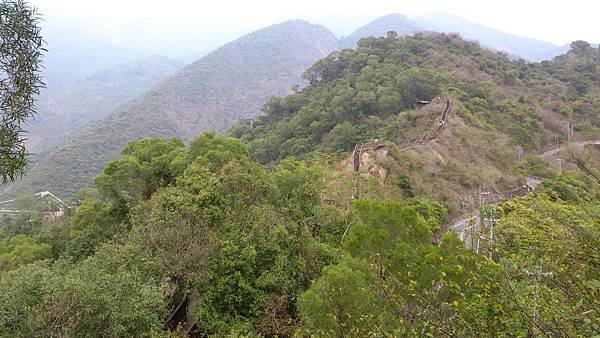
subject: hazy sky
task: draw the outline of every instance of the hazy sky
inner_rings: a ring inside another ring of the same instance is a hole
[[[590,0],[571,0],[567,1],[551,0],[498,0],[494,1],[446,0],[299,0],[293,1],[279,0],[30,0],[42,13],[46,13],[49,26],[65,22],[58,17],[68,17],[78,21],[90,31],[119,44],[127,45],[147,53],[177,54],[199,52],[203,49],[213,48],[252,30],[293,18],[300,18],[324,25],[339,35],[344,35],[372,19],[390,13],[400,13],[410,17],[433,12],[446,12],[503,31],[547,41],[560,45],[579,39],[595,42],[600,42],[600,1]]]

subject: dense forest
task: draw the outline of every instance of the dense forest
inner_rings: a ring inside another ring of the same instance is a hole
[[[494,246],[486,248],[484,257],[465,249],[453,233],[445,234],[437,246],[431,242],[448,213],[443,205],[425,197],[359,199],[347,211],[322,202],[321,193],[328,180],[323,168],[292,159],[283,160],[274,168],[268,168],[250,159],[246,147],[237,139],[204,133],[185,150],[182,141],[153,139],[131,143],[123,152],[123,158],[109,163],[96,181],[99,193],[87,197],[81,206],[64,221],[47,226],[32,222],[3,228],[0,250],[0,336],[177,336],[190,329],[200,335],[329,336],[479,336],[528,335],[541,332],[554,336],[589,335],[598,331],[600,288],[597,246],[600,236],[600,185],[582,174],[566,173],[544,182],[532,196],[508,202],[488,210],[499,218]],[[532,273],[551,271],[553,275],[540,281]],[[176,311],[183,301],[186,311]]]
[[[363,38],[356,49],[336,52],[313,65],[305,74],[307,85],[288,96],[271,99],[260,118],[239,123],[226,136],[208,132],[190,140],[153,138],[131,142],[122,150],[120,158],[106,164],[93,189],[82,191],[71,198],[75,203],[57,223],[36,215],[5,219],[0,234],[0,336],[20,337],[43,336],[74,337],[99,336],[178,337],[190,334],[198,336],[339,337],[391,336],[410,337],[595,336],[600,330],[600,207],[599,152],[595,147],[562,150],[565,162],[559,170],[553,158],[538,157],[572,121],[578,138],[587,140],[600,136],[598,115],[600,110],[600,51],[581,41],[573,44],[568,54],[540,64],[510,60],[506,55],[486,50],[455,35],[426,34],[402,38],[391,32],[386,38]],[[494,221],[494,227],[481,230],[481,247],[474,253],[447,227],[454,217],[473,212],[479,187],[497,190],[500,196],[519,186],[528,174],[543,180],[533,192],[521,197],[499,200],[477,211]],[[389,151],[375,162],[380,174],[348,170],[346,165],[355,145],[380,140]],[[445,131],[429,144],[414,145],[437,122],[442,104],[438,96],[450,97],[454,106]],[[524,149],[524,157],[515,156],[514,149]]]

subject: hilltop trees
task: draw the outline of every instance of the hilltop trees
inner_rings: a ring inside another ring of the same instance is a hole
[[[495,313],[484,315],[482,302],[490,304],[493,291],[483,289],[491,286],[484,279],[494,277],[493,267],[462,249],[462,244],[451,236],[445,237],[439,247],[431,245],[431,227],[413,207],[392,201],[358,201],[356,205],[357,219],[351,230],[344,246],[346,253],[339,264],[325,268],[323,274],[299,300],[304,332],[309,335],[324,336],[424,336],[440,334],[466,336],[481,333],[485,329],[469,327],[473,324],[468,311],[476,311],[491,321]]]
[[[466,250],[453,234],[445,234],[437,244],[431,243],[449,213],[442,204],[422,196],[412,197],[409,181],[400,176],[395,184],[404,192],[393,199],[377,199],[377,193],[365,194],[373,199],[357,199],[346,209],[324,204],[321,194],[331,183],[321,167],[289,158],[270,168],[251,159],[245,145],[237,139],[208,133],[197,137],[186,150],[178,140],[148,140],[130,143],[120,159],[108,164],[98,180],[100,194],[87,198],[74,215],[44,231],[12,235],[0,245],[0,336],[29,336],[33,334],[75,336],[165,336],[172,330],[208,335],[317,336],[451,336],[556,334],[587,335],[598,330],[598,269],[595,249],[598,242],[598,188],[582,177],[563,175],[543,183],[536,196],[505,203],[496,208],[500,221],[496,228],[493,246],[483,244],[484,257]],[[551,277],[540,280],[532,276],[538,271],[552,271]]]
[[[337,220],[337,212],[323,205],[320,197],[322,174],[319,169],[294,160],[284,161],[273,172],[251,160],[245,147],[239,140],[208,133],[196,138],[186,150],[178,140],[149,140],[132,143],[124,149],[122,158],[106,165],[103,175],[97,178],[100,195],[87,199],[71,218],[55,226],[40,238],[53,245],[52,251],[47,244],[26,260],[13,262],[14,272],[0,276],[0,335],[27,336],[36,331],[48,335],[93,335],[140,336],[155,333],[184,296],[189,304],[184,318],[175,316],[169,326],[180,324],[186,329],[194,327],[201,333],[218,335],[237,333],[290,336],[296,325],[295,299],[320,272],[322,268],[335,260],[337,250],[328,244],[329,235]],[[38,261],[36,265],[22,265],[51,256],[58,258],[54,263]],[[20,243],[27,244],[14,236],[8,250]],[[31,309],[26,316],[20,310],[25,308]]]
[[[43,85],[40,75],[41,60],[44,49],[39,26],[39,17],[33,9],[23,0],[1,0],[0,5],[0,111],[2,118],[0,125],[0,180],[3,184],[14,180],[23,174],[28,162],[27,152],[24,145],[23,130],[23,124],[34,116],[35,112],[34,105],[35,97]]]

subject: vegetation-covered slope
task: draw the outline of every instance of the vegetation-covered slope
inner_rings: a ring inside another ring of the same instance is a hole
[[[400,38],[391,33],[387,38],[364,38],[356,50],[344,50],[319,61],[306,72],[307,87],[286,97],[273,99],[265,106],[265,116],[230,130],[242,140],[206,132],[185,145],[182,139],[149,139],[128,143],[117,160],[110,161],[95,181],[97,190],[83,195],[83,202],[55,224],[42,221],[40,213],[29,213],[25,219],[3,219],[0,228],[0,336],[216,336],[415,337],[592,336],[600,330],[600,258],[596,252],[600,238],[600,178],[597,159],[588,161],[588,174],[554,170],[537,156],[527,156],[520,163],[514,151],[518,146],[533,155],[553,141],[568,120],[577,124],[577,137],[598,137],[598,50],[582,42],[575,43],[567,55],[541,64],[516,62],[452,35],[420,35]],[[466,248],[452,232],[436,236],[461,201],[454,195],[478,188],[483,181],[490,188],[506,186],[529,172],[545,178],[533,194],[486,207],[482,211],[496,226],[481,239],[479,255]],[[371,179],[369,174],[339,171],[338,162],[346,158],[355,144],[376,138],[385,141],[389,152],[376,163],[389,172],[385,180]],[[428,143],[416,146],[414,141],[439,122],[440,95],[450,98],[454,106],[444,132]],[[417,101],[434,98],[429,105],[416,109]],[[159,135],[178,131],[153,129]],[[134,123],[146,123],[140,113]]]
[[[478,199],[472,196],[483,185],[502,194],[519,185],[518,181],[531,172],[527,163],[517,162],[517,148],[525,148],[525,154],[534,155],[554,142],[554,136],[565,139],[568,120],[576,123],[580,137],[599,135],[598,111],[597,76],[598,50],[578,42],[566,56],[540,64],[511,61],[504,55],[483,49],[474,43],[467,42],[454,35],[434,35],[396,38],[393,34],[386,38],[369,38],[362,40],[356,50],[345,50],[331,55],[311,67],[304,76],[312,84],[299,93],[270,101],[265,107],[265,114],[252,124],[240,124],[231,133],[247,141],[252,154],[265,164],[291,156],[304,157],[319,157],[323,154],[338,154],[337,159],[348,154],[356,144],[378,139],[389,142],[392,146],[389,158],[381,163],[393,175],[409,175],[418,191],[428,191],[457,208],[475,204]],[[438,140],[427,145],[404,150],[436,123],[442,106],[435,103],[423,109],[415,109],[418,100],[433,100],[438,94],[452,97],[454,107],[446,131]]]
[[[336,42],[332,34],[322,28],[295,21],[251,34],[212,53],[193,65],[171,80],[165,82],[135,102],[131,102],[115,112],[109,119],[80,132],[82,137],[61,144],[57,149],[43,158],[39,157],[39,162],[22,183],[10,188],[8,192],[38,190],[36,187],[71,193],[88,184],[90,177],[99,170],[104,162],[116,156],[118,147],[137,136],[162,135],[177,135],[189,139],[199,131],[209,129],[222,132],[241,118],[252,118],[257,116],[261,105],[269,96],[286,94],[292,85],[298,83],[298,74],[316,60],[336,48]],[[352,47],[359,38],[369,35],[383,35],[391,29],[404,34],[413,32],[419,28],[414,22],[394,13],[381,18],[363,27],[350,36],[340,41],[341,46]],[[487,46],[501,48],[503,44],[519,46],[530,43],[526,40],[515,37],[508,38],[496,31],[481,37]],[[53,142],[42,143],[33,134],[32,143],[42,145],[36,151],[49,149]],[[96,154],[89,158],[80,158],[79,154]],[[78,183],[71,187],[71,178]],[[493,30],[480,30],[488,33]]]
[[[96,175],[107,161],[117,157],[121,148],[129,141],[150,136],[179,136],[188,141],[203,130],[213,130],[223,132],[238,120],[258,116],[261,106],[272,96],[289,93],[292,86],[300,83],[302,72],[317,60],[325,56],[335,49],[337,42],[335,36],[324,28],[301,21],[289,21],[254,32],[224,46],[185,68],[174,76],[162,82],[144,95],[120,108],[104,119],[96,122],[81,131],[79,135],[60,145],[36,164],[22,182],[8,188],[8,192],[49,190],[68,195],[91,183],[91,178]]]
[[[421,196],[415,198],[371,192],[372,199],[358,198],[345,209],[323,202],[329,179],[321,167],[286,158],[273,168],[252,161],[242,141],[209,133],[194,139],[186,150],[181,140],[146,140],[129,143],[120,159],[110,162],[96,181],[99,195],[89,196],[73,214],[50,226],[36,219],[16,220],[0,228],[0,336],[133,336],[182,337],[190,333],[196,336],[307,336],[330,337],[398,336],[405,337],[442,336],[530,336],[542,333],[548,336],[592,336],[600,327],[600,270],[597,246],[600,240],[599,215],[600,181],[569,172],[542,183],[533,196],[508,202],[488,211],[498,220],[492,245],[482,243],[482,257],[466,249],[452,233],[444,235],[439,243],[432,244],[433,234],[445,220],[448,212],[441,204]]]
[[[67,139],[73,134],[90,122],[104,117],[121,105],[146,92],[159,82],[170,76],[183,67],[183,63],[160,56],[154,56],[126,63],[101,70],[71,84],[66,85],[59,91],[52,94],[46,93],[40,99],[37,105],[39,113],[34,121],[28,125],[27,144],[30,153],[41,153],[49,150],[57,144]]]

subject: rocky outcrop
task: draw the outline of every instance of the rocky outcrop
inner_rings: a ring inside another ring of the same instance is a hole
[[[389,149],[387,145],[382,141],[376,140],[369,143],[356,145],[352,155],[351,159],[346,166],[347,171],[354,171],[368,174],[378,178],[384,182],[387,177],[388,171],[379,164],[384,159],[388,157]]]

